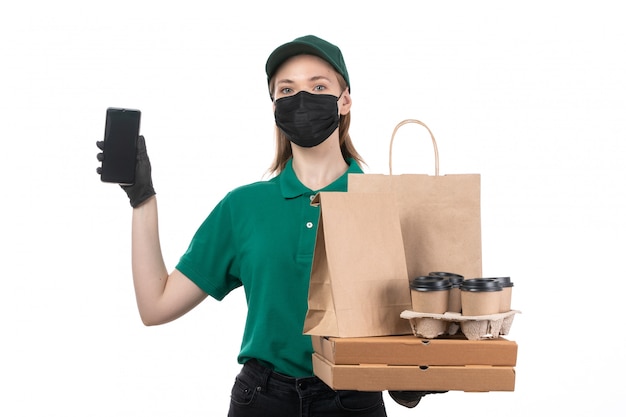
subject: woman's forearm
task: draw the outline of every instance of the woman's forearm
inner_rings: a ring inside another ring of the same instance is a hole
[[[176,269],[169,275],[164,261],[161,249],[158,226],[158,214],[156,197],[152,197],[138,207],[133,209],[132,230],[132,267],[135,290],[140,316],[145,325],[156,325],[171,321],[185,314],[206,298],[207,294]]]
[[[161,250],[158,226],[158,214],[156,197],[152,197],[139,207],[133,209],[132,224],[132,273],[139,312],[144,323],[151,324],[157,314],[159,303],[164,293],[168,277],[168,272],[164,262]]]

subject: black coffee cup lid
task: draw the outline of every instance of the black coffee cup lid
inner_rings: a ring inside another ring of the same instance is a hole
[[[511,277],[491,277],[488,279],[493,279],[500,283],[500,284],[503,288],[512,287],[513,287],[513,283],[510,278]]]
[[[466,279],[461,283],[460,288],[462,291],[481,292],[501,291],[502,287],[499,282],[492,278],[474,278],[470,279]]]
[[[415,278],[411,281],[410,288],[417,291],[432,291],[449,290],[452,286],[449,279],[444,277],[436,276],[420,276]]]
[[[458,287],[459,284],[464,280],[464,276],[459,274],[448,272],[431,272],[430,271],[429,276],[434,276],[448,278],[451,283],[453,287]]]

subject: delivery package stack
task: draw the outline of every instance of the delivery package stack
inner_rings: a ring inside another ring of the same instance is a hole
[[[510,329],[515,310],[510,310],[510,283],[504,278],[482,278],[482,259],[480,201],[480,176],[476,174],[439,175],[439,159],[435,139],[428,127],[418,120],[410,119],[398,124],[392,134],[389,158],[390,174],[349,174],[347,193],[320,192],[312,202],[320,206],[320,217],[313,260],[304,333],[313,336],[313,372],[332,388],[368,391],[396,390],[437,391],[455,390],[473,392],[514,391],[517,344],[503,337]],[[408,122],[420,125],[428,129],[435,151],[435,175],[415,174],[393,175],[391,152],[396,131]],[[486,303],[484,293],[498,292],[498,309],[485,314],[477,307],[494,304],[493,294]],[[474,291],[471,285],[489,287],[493,291]],[[429,303],[445,298],[446,302],[440,301],[436,310]],[[422,291],[427,283],[439,290]]]

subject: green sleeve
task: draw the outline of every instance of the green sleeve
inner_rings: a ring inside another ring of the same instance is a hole
[[[186,252],[180,259],[176,267],[181,272],[208,294],[217,300],[221,300],[232,290],[242,285],[238,272],[236,245],[236,234],[233,226],[231,206],[229,202],[230,193],[217,205],[196,232]]]

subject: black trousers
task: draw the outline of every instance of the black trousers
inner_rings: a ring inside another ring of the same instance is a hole
[[[245,364],[237,377],[232,390],[229,417],[338,417],[349,416],[372,417],[387,417],[381,392],[337,391],[333,390],[317,377],[293,378],[274,372],[253,359]]]

